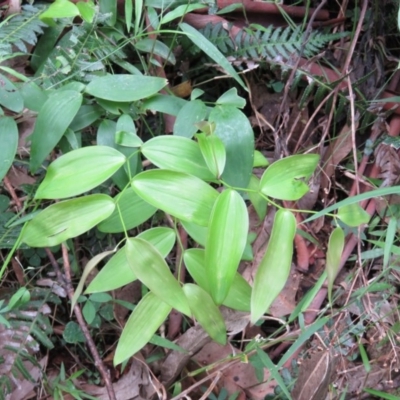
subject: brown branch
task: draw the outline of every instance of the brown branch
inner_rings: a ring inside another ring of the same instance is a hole
[[[116,398],[110,376],[98,352],[95,344],[91,336],[88,328],[84,320],[80,306],[76,304],[73,310],[77,319],[79,325],[86,339],[90,351],[94,359],[96,368],[97,368],[105,383],[110,400],[116,400]],[[71,272],[67,247],[62,243],[62,251],[65,274],[65,280],[62,274],[58,264],[52,252],[46,248],[46,253],[57,275],[57,277],[60,282],[64,282],[70,301],[72,301],[74,294],[74,290],[71,281]]]

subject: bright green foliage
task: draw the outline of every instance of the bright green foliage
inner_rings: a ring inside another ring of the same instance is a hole
[[[192,284],[187,284],[183,286],[183,290],[188,300],[189,304],[194,316],[213,340],[223,345],[226,345],[226,330],[224,320],[219,310],[208,293],[199,286]]]
[[[293,213],[285,209],[281,209],[276,213],[272,230],[267,249],[257,271],[254,281],[251,302],[251,322],[256,323],[259,318],[268,310],[272,303],[284,287],[290,272],[292,260],[293,248],[293,242],[296,230],[296,221]]]
[[[36,192],[35,198],[40,199],[52,199],[72,197],[81,194],[98,186],[106,180],[124,164],[126,160],[125,156],[116,150],[105,146],[90,146],[84,148],[78,149],[66,154],[55,161],[49,166],[46,176]]]
[[[30,168],[33,173],[39,168],[41,164],[59,141],[76,115],[82,103],[83,98],[81,94],[72,90],[66,90],[64,91],[59,91],[50,96],[43,106],[37,118],[34,131],[32,135]]]
[[[326,261],[326,268],[328,284],[328,295],[329,301],[332,305],[332,290],[334,281],[338,273],[342,254],[344,246],[345,236],[344,231],[340,227],[336,227],[332,232],[329,239]]]
[[[207,226],[214,203],[218,196],[218,192],[199,178],[184,173],[167,170],[149,170],[141,173],[135,176],[132,181],[132,187],[144,200],[181,220],[192,222],[202,226]]]
[[[359,204],[355,203],[354,204],[350,204],[339,208],[338,210],[337,217],[342,221],[349,226],[354,227],[364,224],[368,223],[370,219],[370,216]]]
[[[139,238],[132,238],[127,240],[126,249],[126,255],[128,262],[134,273],[152,292],[172,307],[186,315],[191,316],[191,312],[186,298],[178,282],[169,270],[168,266],[163,258],[156,248],[148,242]]]
[[[216,304],[221,304],[227,296],[232,284],[246,244],[249,223],[247,210],[244,202],[240,195],[234,190],[229,189],[220,194],[214,205],[211,215],[205,250],[205,262],[206,274],[210,293]]]
[[[7,173],[14,159],[17,150],[18,140],[18,129],[16,124],[13,118],[4,116],[0,116],[0,140],[2,144],[0,147],[0,180],[2,180]]]
[[[109,196],[101,194],[92,194],[84,197],[68,200],[54,204],[45,209],[28,222],[22,234],[21,240],[31,247],[51,247],[77,236],[89,230],[106,218],[113,212],[115,205],[113,201]]]
[[[145,296],[144,296],[130,316],[122,332],[116,351],[114,358],[114,364],[116,365],[121,363],[133,355],[149,342],[153,335],[163,322],[173,308],[151,292],[150,292]]]

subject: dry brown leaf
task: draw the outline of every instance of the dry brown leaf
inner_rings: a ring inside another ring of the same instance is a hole
[[[345,125],[342,129],[338,136],[331,142],[323,158],[322,165],[323,170],[321,174],[321,186],[324,190],[329,191],[330,179],[333,175],[338,164],[351,152],[353,147],[351,131],[351,127]],[[357,129],[358,123],[356,127]]]
[[[312,354],[311,358],[304,360],[301,365],[299,375],[292,392],[293,400],[318,400],[325,399],[328,392],[329,385],[331,381],[333,369],[333,364],[331,354],[328,350]]]
[[[161,367],[161,382],[166,386],[172,384],[193,355],[200,351],[211,340],[207,333],[202,329],[200,325],[197,325],[187,330],[176,342],[176,344],[188,351],[186,353],[175,351],[171,351]],[[235,334],[241,332],[247,325],[249,321],[249,315],[245,313],[231,310],[221,306],[221,311],[225,319],[227,330],[230,334]]]
[[[114,390],[117,400],[148,400],[154,395],[155,391],[151,379],[150,379],[148,370],[143,362],[141,362],[134,358],[129,371],[120,378],[117,382],[113,383]],[[105,387],[100,387],[90,384],[81,384],[80,388],[90,395],[94,396],[99,400],[108,400],[109,398],[107,390]]]
[[[238,362],[222,371],[222,375],[218,383],[218,386],[227,390],[229,394],[233,394],[238,388],[246,391],[249,397],[253,400],[262,400],[269,394],[273,394],[276,384],[272,382],[268,382],[270,377],[269,371],[265,368],[264,373],[264,382],[261,383],[257,380],[254,368],[250,363]],[[237,355],[241,353],[238,349],[233,348],[230,344],[223,346],[211,341],[195,356],[193,358],[199,365],[203,366],[210,365],[220,360],[228,358],[232,355]]]
[[[398,153],[396,149],[386,144],[382,143],[375,149],[375,155],[376,159],[375,161],[376,165],[380,167],[381,171],[378,177],[383,180],[381,187],[388,187],[396,184],[399,178],[400,174],[400,158]]]

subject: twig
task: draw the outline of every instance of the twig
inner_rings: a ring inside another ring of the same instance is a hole
[[[109,374],[99,354],[85,322],[79,305],[75,304],[74,311],[79,325],[86,339],[90,351],[94,359],[96,368],[97,368],[105,383],[108,394],[110,400],[116,400],[116,398]],[[65,282],[65,287],[67,291],[69,299],[72,301],[74,294],[74,290],[71,281],[71,273],[67,247],[62,243],[62,251],[65,274],[65,280],[62,274],[58,264],[54,256],[48,248],[46,252],[60,282]]]

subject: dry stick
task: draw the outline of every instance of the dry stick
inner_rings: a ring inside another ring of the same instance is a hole
[[[85,322],[79,305],[77,303],[73,309],[80,327],[87,341],[88,346],[95,361],[95,365],[102,377],[105,383],[108,394],[110,400],[116,400],[113,386],[108,372],[100,357],[96,347]],[[71,277],[70,266],[67,247],[62,243],[62,251],[65,274],[65,280],[62,274],[58,264],[54,256],[49,249],[46,248],[46,253],[55,271],[60,282],[64,282],[70,301],[72,301],[74,294],[74,290],[71,281]]]

